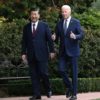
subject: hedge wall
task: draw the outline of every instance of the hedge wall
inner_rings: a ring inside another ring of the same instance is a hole
[[[31,82],[30,80],[9,80],[7,84],[4,84],[0,85],[0,97],[11,96],[27,96],[32,95],[32,91]],[[78,81],[78,93],[85,92],[87,92],[100,91],[100,78],[79,78]],[[54,79],[52,79],[50,80],[52,85],[53,96],[54,95],[58,95],[65,94],[66,89],[62,81],[62,79],[58,78]],[[43,85],[42,87],[42,91],[43,95],[45,95],[45,91]]]
[[[82,14],[81,15],[79,14],[74,13],[73,16],[74,16],[79,19],[80,19],[82,25],[84,30],[85,36],[85,37],[81,43],[81,55],[79,61],[79,77],[100,77],[100,14],[99,10],[98,12],[92,9],[92,10],[90,9],[89,11],[85,12]],[[21,63],[21,45],[22,31],[23,27],[28,21],[29,20],[21,19],[15,19],[17,20],[13,20],[13,22],[6,22],[0,23],[0,66],[10,66],[8,67],[15,66],[19,66]],[[50,11],[52,12],[44,13],[45,17],[44,19],[48,22],[53,32],[57,19],[58,12],[56,11]],[[56,60],[50,62],[50,72],[51,78],[55,78],[59,77],[58,73],[57,72],[57,59],[54,59]],[[2,62],[3,61],[9,62],[5,64],[2,64]],[[71,72],[70,75],[71,77]]]

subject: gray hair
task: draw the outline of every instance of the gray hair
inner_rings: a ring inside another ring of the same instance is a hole
[[[66,8],[70,10],[71,12],[71,7],[68,5],[64,5],[60,8],[63,9],[61,8]]]

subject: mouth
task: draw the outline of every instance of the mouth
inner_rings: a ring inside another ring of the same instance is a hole
[[[32,18],[32,20],[36,20],[36,18]]]

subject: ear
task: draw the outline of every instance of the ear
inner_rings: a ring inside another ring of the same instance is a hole
[[[38,16],[39,20],[40,18],[40,13]]]

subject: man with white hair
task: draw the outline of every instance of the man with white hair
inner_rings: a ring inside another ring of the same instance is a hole
[[[61,11],[62,19],[57,23],[55,31],[55,34],[52,35],[52,39],[56,41],[60,40],[59,53],[59,64],[58,69],[61,76],[62,77],[67,89],[66,92],[66,97],[70,97],[70,99],[68,100],[77,100],[77,86],[78,82],[76,81],[78,81],[77,76],[78,78],[78,63],[77,63],[79,55],[80,55],[79,40],[81,40],[83,37],[83,32],[81,28],[81,26],[79,20],[78,20],[74,18],[72,18],[71,13],[71,9],[69,5],[64,5],[61,7]],[[68,76],[67,75],[66,70],[67,72],[69,67],[70,68],[72,69],[72,81],[70,81]],[[69,64],[72,65],[68,67]]]

